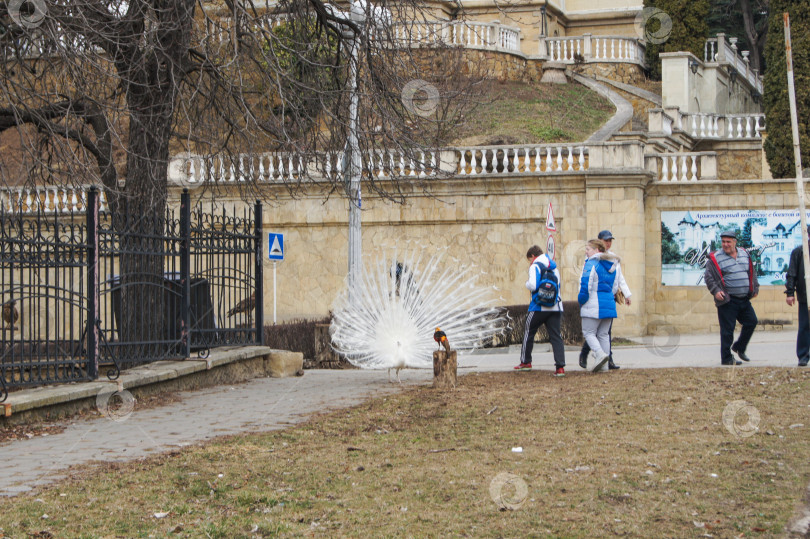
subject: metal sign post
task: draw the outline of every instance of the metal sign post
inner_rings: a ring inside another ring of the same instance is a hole
[[[805,192],[801,159],[800,139],[798,128],[797,111],[795,93],[791,42],[789,12],[783,13],[787,66],[788,92],[791,118],[796,174],[796,186],[798,195],[802,240],[802,249],[804,265],[804,274],[806,295],[810,296],[810,250],[808,246],[807,219],[806,215]]]
[[[277,263],[284,260],[284,237],[282,233],[274,233],[270,232],[268,240],[269,250],[269,259],[273,261],[273,324],[275,325],[277,320],[276,316],[277,296]]]

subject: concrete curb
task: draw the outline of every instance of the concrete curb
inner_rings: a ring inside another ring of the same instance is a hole
[[[657,94],[632,85],[613,80],[599,75],[595,75],[595,80],[605,83],[631,94],[655,104],[659,107],[663,107],[663,101],[661,96]]]
[[[615,91],[599,83],[592,79],[576,73],[571,72],[572,78],[581,84],[609,99],[617,109],[616,114],[586,140],[585,143],[602,142],[607,140],[629,122],[633,119],[633,108],[629,101],[628,101]]]
[[[132,391],[140,390],[154,392],[173,389],[170,385],[184,378],[200,378],[196,380],[187,380],[181,385],[201,387],[227,382],[241,381],[263,376],[280,377],[293,376],[301,370],[303,365],[303,354],[259,346],[224,348],[213,350],[208,358],[160,361],[124,371],[117,380],[111,381],[104,380],[39,387],[12,392],[3,404],[3,416],[7,423],[12,416],[31,415],[25,412],[44,411],[44,415],[60,415],[59,410],[67,413],[94,406],[99,395],[127,390]],[[219,371],[213,375],[205,376],[209,371]]]

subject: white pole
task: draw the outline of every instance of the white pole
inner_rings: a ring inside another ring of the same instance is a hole
[[[353,294],[353,290],[359,281],[359,273],[361,266],[361,243],[361,204],[360,163],[359,146],[357,136],[358,108],[359,97],[357,92],[358,60],[358,50],[359,44],[358,35],[352,39],[350,87],[350,108],[348,146],[350,157],[348,165],[349,200],[348,261],[348,290],[350,299]]]
[[[798,195],[802,240],[802,247],[804,266],[804,274],[806,295],[810,295],[810,250],[808,246],[808,240],[804,182],[802,169],[800,141],[798,127],[793,70],[789,15],[786,11],[783,15],[786,49],[787,69],[788,89],[791,118],[795,165],[796,169],[796,186]]]
[[[274,261],[273,264],[273,324],[276,325],[276,303],[277,305],[276,298],[276,272],[277,262]]]

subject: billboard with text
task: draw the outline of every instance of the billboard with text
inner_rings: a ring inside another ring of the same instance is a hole
[[[783,285],[791,251],[802,244],[799,210],[709,210],[705,211],[661,211],[662,270],[661,281],[664,286],[704,286],[703,273],[709,253],[720,248],[720,233],[727,229],[737,229],[738,247],[744,247],[752,255],[760,285]]]

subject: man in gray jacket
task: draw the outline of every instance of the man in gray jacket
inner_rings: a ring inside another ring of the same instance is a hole
[[[747,362],[751,359],[744,353],[758,322],[757,317],[750,300],[758,295],[759,285],[751,258],[746,250],[737,247],[736,231],[727,230],[721,233],[721,249],[710,254],[706,265],[704,277],[707,287],[714,297],[719,319],[721,343],[721,364],[726,365],[740,365],[741,361],[735,361],[731,352],[736,352],[740,359]],[[738,321],[743,325],[737,341],[732,343],[736,324]]]

